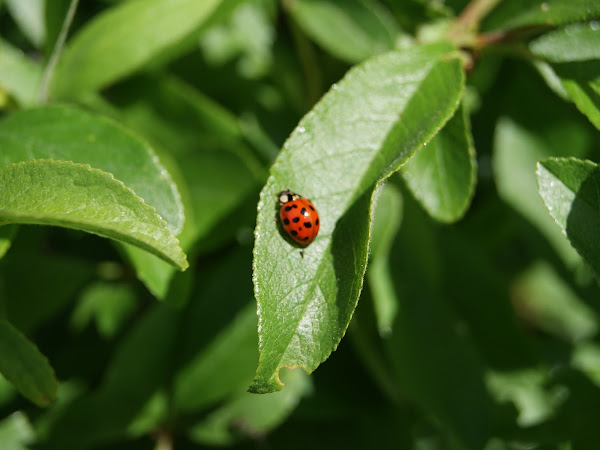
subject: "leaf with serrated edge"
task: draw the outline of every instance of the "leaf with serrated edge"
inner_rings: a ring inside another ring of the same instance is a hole
[[[176,238],[168,227],[167,223],[157,214],[155,209],[148,205],[129,188],[110,174],[86,165],[69,162],[48,160],[35,160],[11,165],[0,170],[0,191],[3,195],[0,199],[0,225],[13,223],[54,225],[82,230],[138,246],[156,255],[183,270],[188,266],[186,258]]]
[[[10,164],[33,159],[49,159],[69,161],[86,164],[109,173],[132,189],[162,216],[176,235],[181,230],[184,219],[183,209],[178,191],[169,174],[159,161],[151,147],[145,142],[117,123],[99,115],[91,114],[75,107],[64,105],[49,106],[17,111],[0,121],[0,169]]]
[[[371,209],[371,195],[377,183],[398,169],[414,151],[424,145],[444,124],[457,108],[464,84],[464,74],[457,54],[450,45],[437,44],[416,47],[375,57],[351,70],[302,120],[285,144],[271,170],[271,175],[261,193],[255,235],[254,262],[254,282],[259,314],[260,359],[255,380],[249,389],[254,392],[269,392],[281,389],[278,373],[281,367],[301,367],[310,373],[335,350],[347,327],[360,293],[367,259]],[[301,256],[298,248],[286,240],[276,221],[278,192],[286,188],[312,199],[321,216],[321,233]]]
[[[540,194],[546,205],[550,214],[574,247],[585,259],[595,271],[596,275],[600,275],[600,242],[597,238],[600,227],[600,200],[598,194],[600,190],[600,170],[597,164],[592,162],[575,158],[549,158],[538,163],[537,170],[537,176]]]

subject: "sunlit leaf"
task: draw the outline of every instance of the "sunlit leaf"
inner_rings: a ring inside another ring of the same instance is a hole
[[[413,48],[376,57],[350,71],[317,105],[301,122],[288,140],[271,169],[271,175],[261,194],[255,237],[254,282],[259,311],[260,360],[256,378],[251,388],[255,392],[268,392],[282,388],[277,375],[281,367],[302,367],[311,372],[337,347],[347,327],[361,289],[368,251],[372,191],[378,182],[396,170],[444,124],[457,108],[463,85],[463,74],[460,62],[452,48],[445,45],[433,45]],[[322,231],[302,255],[284,236],[276,220],[278,192],[287,188],[311,199],[320,213]]]

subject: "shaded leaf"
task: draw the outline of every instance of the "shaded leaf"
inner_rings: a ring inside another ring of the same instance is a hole
[[[149,3],[144,0],[135,0],[121,3],[109,9],[92,20],[73,37],[64,54],[54,78],[53,95],[60,98],[76,96],[85,92],[97,90],[126,76],[139,69],[168,48],[178,43],[199,28],[220,3],[220,0],[207,0],[200,2],[193,0],[157,0]]]
[[[43,324],[55,316],[75,299],[76,294],[94,277],[95,267],[91,262],[71,256],[48,253],[44,247],[44,242],[38,237],[44,234],[41,228],[25,227],[20,230],[15,242],[16,250],[9,253],[0,263],[0,280],[9,295],[4,295],[2,301],[4,312],[11,324],[26,334],[34,333]]]
[[[347,0],[343,4],[330,0],[295,0],[289,3],[289,11],[295,20],[306,33],[327,51],[346,62],[353,63],[361,62],[369,57],[385,52],[394,48],[398,31],[392,18],[375,2],[368,0]]]
[[[159,161],[151,148],[144,142],[116,123],[101,116],[91,114],[71,106],[59,105],[19,111],[12,114],[0,122],[0,169],[9,164],[34,159],[50,159],[70,161],[86,164],[109,173],[129,187],[147,203],[154,207],[175,233],[179,232],[183,223],[183,212],[178,192],[169,175]]]
[[[12,165],[0,170],[0,189],[3,193],[0,203],[0,223],[5,224],[13,223],[54,225],[82,230],[138,246],[160,257],[183,270],[187,267],[187,262],[176,238],[161,217],[138,196],[111,175],[88,166],[69,162],[48,160],[34,160]]]
[[[376,321],[379,332],[382,336],[388,335],[391,331],[398,306],[396,297],[393,289],[392,276],[388,262],[392,243],[399,228],[402,218],[402,196],[397,187],[390,183],[382,185],[381,192],[377,198],[373,221],[372,238],[370,249],[370,260],[367,275],[367,280],[372,291],[373,303]]]
[[[201,272],[204,276],[203,281],[198,284],[186,309],[180,325],[181,333],[177,356],[178,370],[173,382],[172,408],[179,413],[186,414],[201,410],[230,395],[246,388],[252,379],[258,359],[256,330],[257,326],[256,308],[253,299],[251,276],[251,254],[249,246],[243,246],[227,253],[222,257],[210,262]],[[233,273],[237,282],[231,283]]]
[[[483,23],[483,28],[487,30],[496,29],[509,29],[537,25],[550,25],[554,26],[572,22],[582,21],[600,17],[600,4],[595,0],[571,0],[567,2],[563,0],[504,0],[498,4],[486,18]]]
[[[5,450],[26,450],[32,447],[28,446],[34,441],[35,433],[25,414],[19,411],[13,413],[0,421],[0,441]]]
[[[537,190],[537,185],[534,173],[537,161],[553,154],[553,150],[541,136],[506,117],[502,117],[498,122],[494,139],[494,165],[496,185],[501,197],[537,227],[569,266],[574,267],[579,259],[565,238],[561,234],[548,215],[543,203],[540,199]],[[572,134],[563,123],[566,129],[565,133],[560,139],[556,139],[557,144],[569,142],[570,146],[564,147],[570,151],[577,151],[577,147],[568,137]]]
[[[594,59],[600,59],[600,24],[596,22],[572,24],[558,30],[547,33],[533,40],[529,45],[530,50],[536,55],[551,62],[565,62],[582,61]]]
[[[302,370],[296,370],[286,373],[284,379],[288,388],[282,392],[277,392],[258,396],[245,392],[241,392],[224,405],[208,415],[204,422],[191,427],[188,434],[191,440],[207,445],[231,445],[242,437],[257,439],[264,437],[269,431],[282,423],[291,413],[299,402],[301,398],[310,392],[312,386],[307,375]]]
[[[128,428],[154,394],[162,388],[171,369],[173,347],[177,333],[179,314],[167,308],[163,304],[157,303],[137,322],[135,327],[124,337],[115,355],[110,362],[99,387],[85,396],[80,397],[66,407],[64,412],[50,430],[46,448],[77,449],[87,448],[105,442],[109,442],[117,437],[125,435]],[[94,420],[101,416],[104,420]]]
[[[560,79],[569,97],[580,111],[585,115],[596,128],[600,129],[600,60],[559,64],[554,65],[553,68]]]
[[[18,228],[16,225],[6,225],[4,226],[0,226],[0,258],[4,257],[4,256],[9,249],[11,245],[12,240],[16,233]]]
[[[0,372],[28,399],[40,406],[48,406],[56,398],[57,382],[53,370],[45,356],[40,353],[36,346],[5,320],[0,320]]]
[[[597,274],[600,274],[600,242],[597,238],[600,230],[600,198],[598,194],[600,190],[600,171],[596,163],[572,158],[551,158],[539,162],[536,173],[539,185],[539,192],[544,201],[549,212],[573,246],[584,258]]]
[[[483,382],[483,365],[467,332],[460,332],[462,328],[446,299],[442,278],[445,272],[439,251],[440,243],[436,230],[427,216],[417,208],[416,203],[406,198],[403,224],[390,253],[390,270],[393,275],[393,283],[398,309],[390,335],[383,343],[394,371],[399,390],[424,413],[432,417],[453,448],[464,449],[482,448],[489,437],[491,403]]]
[[[545,332],[567,340],[574,343],[594,336],[598,328],[598,324],[593,310],[588,307],[566,281],[547,263],[538,262],[520,275],[512,287],[512,294],[515,299],[516,307],[522,314],[527,323]]]
[[[42,76],[42,67],[28,58],[19,50],[13,47],[5,41],[0,40],[0,86],[10,94],[15,99],[17,103],[23,106],[29,106],[37,103],[38,91]]]
[[[378,182],[396,170],[416,150],[426,143],[455,111],[463,87],[463,74],[460,62],[451,48],[444,44],[413,48],[376,57],[350,71],[317,105],[301,122],[284,146],[271,170],[271,176],[261,193],[255,237],[254,282],[259,311],[260,361],[252,391],[268,392],[282,388],[277,376],[280,367],[302,367],[311,372],[335,349],[346,329],[360,292],[367,260],[372,192]],[[285,239],[275,219],[277,212],[277,193],[286,188],[311,199],[321,215],[321,232],[300,258],[299,249]]]
[[[45,31],[44,14],[45,2],[38,0],[5,0],[7,8],[10,13],[22,32],[37,49],[41,48],[45,40]]]
[[[107,338],[113,337],[119,330],[123,322],[132,314],[135,309],[136,303],[136,296],[131,285],[101,282],[96,282],[86,287],[71,318],[71,325],[76,331],[80,331],[90,324],[89,322],[94,321],[99,334]]]
[[[432,217],[442,222],[454,222],[464,215],[469,205],[474,192],[476,177],[476,163],[469,125],[465,110],[461,108],[438,134],[425,146],[413,155],[402,167],[400,171],[409,188],[415,197]]]

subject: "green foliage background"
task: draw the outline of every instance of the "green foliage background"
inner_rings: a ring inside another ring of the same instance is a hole
[[[600,170],[597,163],[600,121],[600,3],[592,0],[404,0],[120,0],[1,0],[0,13],[0,449],[389,448],[440,450],[594,449],[600,447],[600,361],[598,279],[600,268]],[[285,188],[310,198],[319,210],[322,228],[315,242],[300,252],[277,224],[277,193]]]

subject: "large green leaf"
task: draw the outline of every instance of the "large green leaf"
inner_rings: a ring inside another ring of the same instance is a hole
[[[538,56],[552,62],[564,62],[581,61],[595,59],[600,59],[600,25],[597,21],[587,23],[576,23],[543,35],[533,40],[529,45],[531,51]]]
[[[598,194],[600,190],[600,170],[595,163],[574,158],[550,158],[538,163],[537,174],[540,194],[544,201],[551,215],[575,248],[581,254],[594,270],[596,274],[600,274],[600,242],[597,237],[600,229],[600,200]]]
[[[86,164],[109,173],[122,182],[156,210],[176,234],[181,229],[183,221],[183,211],[178,192],[168,173],[160,163],[152,149],[144,142],[119,125],[110,120],[72,107],[59,105],[19,111],[0,121],[0,169],[10,164],[33,159],[49,159],[69,161]]]
[[[72,97],[85,92],[97,90],[126,76],[139,69],[159,54],[188,36],[200,27],[222,0],[157,0],[150,2],[143,0],[132,0],[120,4],[99,15],[82,29],[72,40],[65,52],[55,75],[52,94],[57,97]]]
[[[537,25],[557,25],[600,17],[600,4],[595,0],[505,0],[500,2],[485,20],[483,26],[485,30],[496,29],[509,29]]]
[[[250,389],[256,392],[269,392],[282,388],[277,374],[281,367],[302,367],[309,372],[315,369],[337,346],[347,327],[361,290],[368,252],[372,192],[379,181],[391,174],[438,131],[456,110],[461,95],[464,78],[458,55],[447,45],[439,44],[412,48],[375,57],[350,71],[317,105],[301,122],[288,140],[271,170],[271,175],[261,193],[255,236],[254,281],[259,312],[260,358],[256,378]],[[319,211],[321,219],[321,233],[302,256],[297,248],[286,239],[276,221],[278,192],[286,187],[311,199]]]
[[[177,240],[163,219],[148,205],[130,189],[110,174],[88,166],[65,161],[43,160],[33,160],[7,166],[0,170],[0,224],[16,223],[54,225],[82,230],[135,245],[151,252],[181,269],[187,268],[187,260]]]
[[[424,147],[417,152],[401,169],[402,175],[413,194],[431,216],[436,219],[443,222],[452,222],[457,220],[465,213],[474,192],[475,182],[476,163],[467,116],[464,109],[459,110],[440,132]]]
[[[9,381],[26,397],[40,406],[47,406],[56,398],[57,382],[52,368],[45,357],[40,353],[37,347],[6,321],[0,319],[0,373]]]
[[[377,3],[367,0],[348,0],[342,3],[330,0],[296,0],[289,3],[289,12],[306,33],[330,53],[349,63],[357,63],[371,56],[393,49],[398,32],[394,25],[393,19],[387,15],[387,11],[381,9]]]

